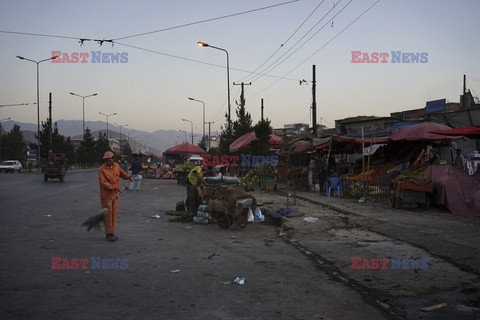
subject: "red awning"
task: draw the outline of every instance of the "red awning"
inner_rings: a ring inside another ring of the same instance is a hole
[[[174,154],[204,154],[205,152],[203,149],[195,145],[186,143],[183,143],[170,148],[165,151],[164,154],[169,154],[167,153]]]
[[[253,131],[243,135],[233,142],[229,147],[230,152],[237,152],[242,148],[250,148],[251,146],[251,142],[257,139],[256,135],[254,131]],[[283,140],[282,138],[274,134],[270,134],[268,143],[270,148],[279,148],[279,147]]]
[[[442,142],[462,138],[461,136],[450,136],[440,135],[432,132],[436,131],[452,129],[450,127],[442,124],[431,122],[425,122],[407,127],[396,132],[389,136],[392,141],[417,141],[422,140]]]
[[[473,139],[480,139],[480,127],[478,126],[466,126],[468,127],[463,127],[451,129],[444,130],[432,131],[431,133],[448,136],[461,136]]]

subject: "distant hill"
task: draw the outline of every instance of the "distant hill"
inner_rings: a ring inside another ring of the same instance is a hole
[[[178,143],[182,143],[184,138],[184,133],[173,130],[158,130],[152,133],[129,127],[126,131],[130,133],[133,129],[135,131],[130,134],[131,144],[137,143],[140,145],[150,147],[162,152]],[[81,139],[83,127],[82,120],[58,120],[57,125],[60,134],[67,137],[69,136],[75,139]],[[19,125],[26,140],[32,142],[36,142],[35,135],[37,131],[37,124],[16,122],[17,121],[6,121],[1,123],[4,131],[10,131],[16,123]],[[94,137],[97,137],[100,131],[106,134],[106,123],[102,121],[85,121],[85,127],[89,129]],[[109,136],[112,138],[120,138],[119,127],[109,124]],[[200,134],[194,135],[194,143],[197,144],[201,138]],[[122,135],[124,138],[127,134],[122,127]],[[191,142],[191,137],[187,134],[187,142]]]

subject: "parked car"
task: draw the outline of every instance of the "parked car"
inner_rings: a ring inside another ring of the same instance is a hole
[[[9,172],[13,173],[16,171],[18,171],[20,173],[22,169],[22,165],[19,161],[15,160],[5,160],[0,166],[0,172],[4,171],[5,173]]]

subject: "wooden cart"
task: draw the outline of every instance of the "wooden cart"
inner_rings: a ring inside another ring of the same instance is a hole
[[[392,207],[400,208],[404,205],[417,205],[418,207],[422,207],[426,209],[430,207],[431,196],[433,192],[433,182],[430,181],[423,184],[417,184],[410,181],[399,180],[394,182],[393,189],[391,192],[391,203]]]

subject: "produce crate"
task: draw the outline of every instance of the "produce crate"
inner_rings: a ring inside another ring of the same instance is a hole
[[[276,184],[277,179],[276,176],[270,175],[265,175],[261,177],[261,189],[263,190],[270,191],[274,191],[277,189]]]

